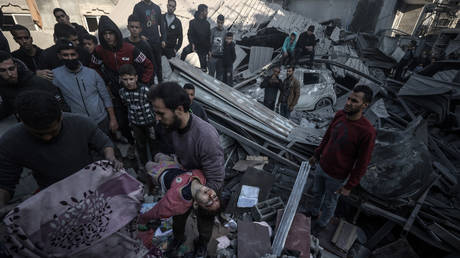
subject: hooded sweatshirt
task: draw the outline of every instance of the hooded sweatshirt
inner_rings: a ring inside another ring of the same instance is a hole
[[[129,43],[123,41],[122,33],[114,22],[108,17],[104,15],[100,17],[98,33],[100,44],[96,48],[93,54],[90,67],[96,69],[102,76],[111,90],[113,96],[118,97],[118,93],[121,86],[118,81],[119,77],[118,71],[121,66],[125,64],[133,64],[138,72],[139,77],[143,83],[148,84],[151,80],[153,73],[153,65],[146,55],[137,49],[136,47]],[[117,43],[115,47],[109,46],[104,38],[103,33],[106,31],[113,31],[115,34]],[[101,70],[102,63],[104,66],[104,71]]]
[[[84,66],[80,65],[79,70],[75,72],[71,71],[64,65],[53,70],[54,76],[53,83],[58,87],[59,87],[66,101],[70,106],[72,113],[75,113],[90,117],[95,123],[99,123],[104,120],[107,116],[106,108],[112,107],[112,101],[104,82],[98,73],[94,70]]]
[[[297,32],[293,32],[295,35],[295,39],[293,43],[291,45],[290,39],[290,35],[287,37],[286,38],[282,47],[282,51],[285,52],[294,52],[297,42],[298,38],[298,34]]]
[[[22,62],[18,62],[15,60],[17,64],[18,78],[18,83],[14,84],[11,84],[4,80],[0,78],[0,95],[3,102],[0,102],[0,119],[4,118],[16,112],[15,103],[16,97],[22,92],[29,90],[42,90],[47,92],[53,95],[58,101],[60,105],[62,110],[67,112],[71,110],[70,109],[62,96],[60,90],[49,81],[34,75],[34,73],[28,70]]]
[[[188,35],[189,43],[194,44],[198,52],[203,53],[208,53],[211,49],[211,36],[210,23],[205,19],[200,18],[197,11],[194,19],[190,21],[189,26]]]

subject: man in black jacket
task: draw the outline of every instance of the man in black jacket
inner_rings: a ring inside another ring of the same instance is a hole
[[[163,50],[163,54],[169,59],[176,56],[177,52],[178,52],[182,45],[183,39],[183,31],[181,22],[174,13],[176,6],[176,0],[168,0],[167,11],[162,17],[166,27],[167,38],[165,47]]]
[[[235,44],[233,41],[233,33],[231,32],[227,32],[226,35],[224,44],[223,49],[223,82],[230,86],[233,86],[233,64],[236,59]]]
[[[0,103],[0,120],[16,112],[14,104],[17,95],[22,92],[28,90],[40,90],[45,91],[53,95],[58,101],[63,111],[70,112],[70,109],[63,98],[59,89],[50,82],[35,75],[22,64],[14,60],[10,53],[4,51],[0,51],[0,95],[2,100]]]
[[[311,66],[313,63],[313,61],[315,54],[316,38],[314,34],[315,27],[313,25],[309,26],[307,32],[300,35],[295,52],[296,62],[297,63],[300,58],[307,56],[309,56],[309,65]]]
[[[279,90],[282,89],[282,82],[280,78],[278,77],[280,73],[280,69],[279,67],[275,67],[274,66],[272,75],[269,77],[265,78],[260,87],[261,88],[265,89],[264,92],[264,100],[263,104],[267,107],[272,110],[274,110],[276,100],[277,96]]]
[[[133,10],[133,15],[136,15],[141,20],[142,30],[142,36],[149,41],[151,48],[152,48],[153,58],[152,62],[154,66],[154,72],[157,77],[159,83],[163,81],[162,75],[161,54],[162,50],[166,45],[166,30],[165,25],[161,18],[161,10],[159,6],[154,3],[150,0],[143,0],[136,4]]]
[[[210,24],[207,20],[208,8],[205,4],[201,4],[198,6],[198,10],[195,14],[195,18],[190,21],[188,33],[189,45],[182,50],[181,59],[184,60],[189,53],[195,52],[197,53],[200,61],[200,65],[201,69],[205,72],[207,71],[207,61],[211,47],[211,35]]]
[[[16,25],[9,29],[14,39],[20,46],[20,48],[12,53],[12,56],[20,60],[25,63],[30,70],[35,73],[38,69],[39,62],[41,54],[43,50],[37,46],[33,44],[33,39],[31,35],[29,30],[25,27],[21,25]]]
[[[82,26],[76,23],[72,23],[70,22],[70,18],[64,10],[60,8],[54,8],[53,13],[57,22],[61,24],[64,24],[70,27],[76,31],[78,38],[80,44],[82,44],[84,35],[88,34],[88,31]]]

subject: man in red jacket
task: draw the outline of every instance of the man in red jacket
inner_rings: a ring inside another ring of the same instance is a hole
[[[309,160],[311,165],[319,163],[316,167],[314,183],[313,184],[313,199],[308,212],[312,219],[318,219],[316,224],[313,228],[313,234],[317,234],[327,226],[334,213],[339,195],[348,196],[352,188],[359,184],[360,180],[365,173],[371,157],[374,145],[376,134],[374,127],[371,124],[363,115],[364,111],[372,101],[372,91],[368,86],[360,85],[355,87],[350,94],[343,110],[338,111],[328,128],[319,147],[315,151],[314,155]]]
[[[117,120],[119,124],[120,130],[123,136],[127,138],[131,145],[135,143],[131,133],[128,124],[127,110],[122,104],[119,94],[119,91],[122,87],[119,81],[119,76],[118,71],[121,66],[125,64],[131,64],[135,66],[142,83],[149,85],[153,74],[153,65],[144,53],[131,44],[123,41],[122,33],[114,22],[109,17],[102,15],[99,21],[98,33],[100,45],[95,48],[91,61],[90,67],[96,69],[105,81],[107,86],[110,90]]]

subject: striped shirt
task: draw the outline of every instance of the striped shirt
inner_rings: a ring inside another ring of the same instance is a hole
[[[147,96],[149,89],[147,85],[143,84],[138,84],[137,88],[133,90],[129,90],[125,88],[120,88],[119,93],[120,97],[123,103],[128,109],[128,118],[130,123],[136,125],[152,125],[155,121],[155,117],[152,105]]]

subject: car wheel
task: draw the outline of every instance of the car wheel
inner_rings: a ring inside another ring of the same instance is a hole
[[[315,110],[328,106],[332,105],[332,100],[330,98],[324,97],[326,98],[321,98],[315,105]]]

